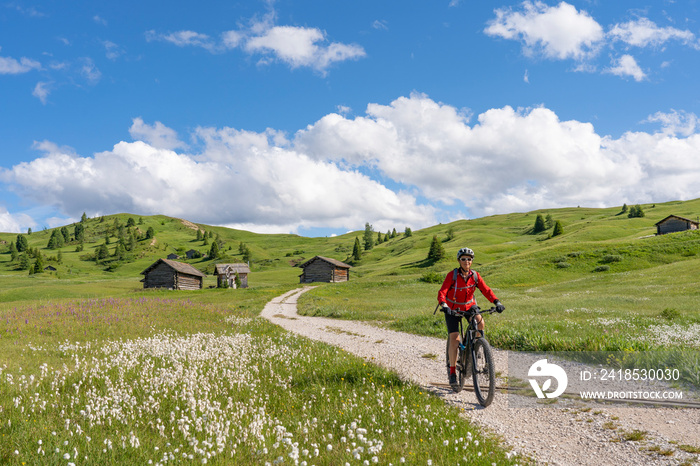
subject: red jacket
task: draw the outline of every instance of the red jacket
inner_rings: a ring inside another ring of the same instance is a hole
[[[478,272],[472,270],[468,274],[466,282],[460,270],[458,269],[456,284],[453,280],[454,270],[448,273],[438,293],[438,303],[446,303],[451,309],[462,310],[466,310],[476,303],[474,296],[475,290],[477,287],[485,297],[492,303],[498,299],[493,292],[484,282]]]

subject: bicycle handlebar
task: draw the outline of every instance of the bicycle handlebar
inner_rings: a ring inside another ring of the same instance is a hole
[[[491,314],[497,312],[496,308],[495,306],[485,310],[483,310],[477,306],[473,306],[467,310],[463,311],[442,307],[438,304],[433,314],[435,314],[438,309],[442,312],[450,315],[457,316],[471,316],[479,314]]]

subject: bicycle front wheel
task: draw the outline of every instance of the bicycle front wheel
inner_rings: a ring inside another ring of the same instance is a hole
[[[486,407],[490,405],[495,395],[495,389],[496,385],[495,378],[495,369],[490,344],[483,338],[476,338],[473,348],[475,361],[472,367],[472,371],[474,390],[478,401],[482,406]]]

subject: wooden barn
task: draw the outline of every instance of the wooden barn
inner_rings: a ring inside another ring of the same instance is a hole
[[[300,277],[300,283],[321,282],[343,282],[349,280],[349,270],[351,266],[340,261],[322,256],[316,256],[299,266],[304,270]]]
[[[153,264],[140,274],[145,275],[143,282],[145,288],[163,288],[177,290],[194,290],[203,288],[203,280],[205,275],[197,269],[189,264],[166,259],[160,259]]]
[[[700,223],[692,220],[674,215],[671,215],[656,223],[657,231],[658,235],[689,230],[698,230]]]
[[[228,283],[228,288],[236,288],[235,281],[236,274],[238,275],[241,288],[248,288],[248,276],[250,273],[250,269],[248,265],[244,263],[234,263],[232,264],[216,264],[215,268],[217,277],[217,283],[219,287],[223,287],[223,283]]]

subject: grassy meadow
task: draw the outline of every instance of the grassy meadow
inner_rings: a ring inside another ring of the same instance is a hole
[[[28,250],[12,254],[18,235],[0,232],[0,462],[11,464],[118,464],[125,461],[149,464],[174,462],[282,464],[506,464],[528,462],[506,452],[437,399],[392,374],[335,349],[288,334],[257,317],[268,300],[298,286],[299,264],[319,254],[351,263],[350,282],[319,286],[299,298],[300,313],[366,321],[415,334],[445,336],[442,316],[432,314],[441,280],[456,264],[454,254],[465,245],[477,251],[474,266],[508,309],[502,314],[487,317],[487,335],[495,347],[533,351],[622,351],[676,349],[675,358],[684,369],[684,380],[698,386],[700,331],[697,278],[700,273],[700,231],[654,236],[656,222],[672,214],[695,219],[700,212],[700,200],[643,206],[645,218],[628,218],[619,208],[593,209],[580,207],[496,216],[435,226],[404,235],[404,225],[396,225],[397,235],[363,252],[360,260],[351,262],[352,245],[362,230],[331,238],[306,238],[294,235],[265,235],[187,222],[164,216],[141,217],[122,214],[82,221],[83,239],[75,239],[76,224],[66,226],[66,242],[49,249],[53,228],[23,234]],[[157,259],[192,249],[200,251],[204,257],[183,260],[207,274],[204,290],[188,292],[142,290],[140,273]],[[251,269],[248,290],[215,289],[214,264],[249,260]],[[564,234],[552,237],[552,227],[536,235],[531,231],[538,213],[564,225]],[[433,236],[439,238],[447,257],[436,262],[426,259]],[[38,258],[53,270],[30,271]],[[213,241],[218,243],[220,257],[206,257]],[[109,256],[98,258],[100,247],[106,246]]]

